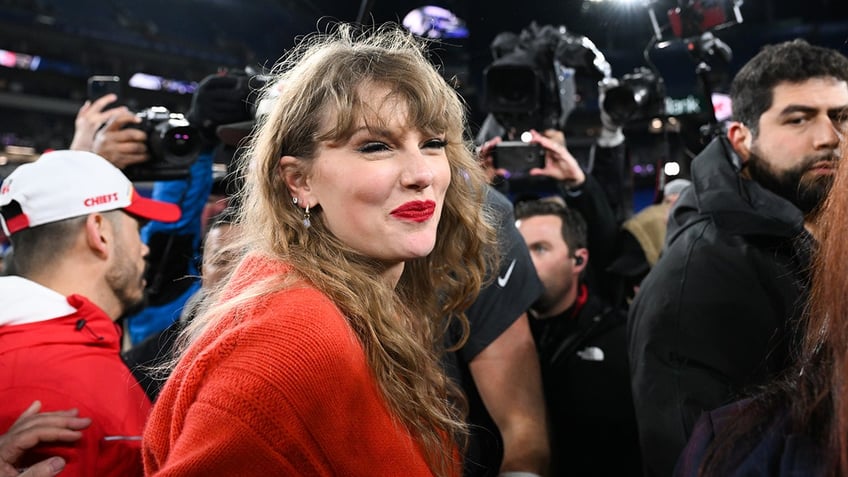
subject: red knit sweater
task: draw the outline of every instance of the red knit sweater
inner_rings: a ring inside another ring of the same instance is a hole
[[[143,453],[146,475],[208,475],[409,476],[431,475],[420,447],[403,425],[390,412],[371,373],[362,346],[337,307],[323,293],[304,285],[264,296],[238,312],[240,319],[230,316],[205,331],[179,363],[155,405],[144,434]],[[286,273],[286,265],[251,256],[239,269],[232,284]]]

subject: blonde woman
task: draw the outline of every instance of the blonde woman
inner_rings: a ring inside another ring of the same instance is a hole
[[[484,207],[485,179],[463,135],[465,123],[463,102],[424,56],[423,45],[393,26],[358,35],[345,25],[302,41],[278,66],[278,84],[285,84],[272,109],[258,125],[244,164],[245,187],[240,220],[246,256],[210,306],[188,329],[193,338],[158,400],[145,433],[143,448],[147,475],[458,475],[460,447],[465,430],[453,388],[440,369],[438,348],[446,323],[439,317],[460,315],[477,294],[491,257],[493,230]]]

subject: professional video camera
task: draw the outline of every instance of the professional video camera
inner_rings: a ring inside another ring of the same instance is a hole
[[[615,124],[623,125],[631,121],[663,116],[665,112],[665,90],[662,78],[649,68],[637,67],[633,72],[623,75],[620,80],[618,86],[613,87],[606,91],[601,107]]]
[[[590,78],[595,85],[599,79],[610,77],[611,69],[603,55],[588,37],[571,33],[563,26],[539,26],[534,22],[519,35],[509,32],[500,33],[492,43],[494,61],[485,70],[485,104],[487,109],[504,128],[519,131],[552,128],[563,130],[569,115],[574,109],[578,100],[576,77]]]
[[[144,131],[148,135],[146,144],[150,157],[149,161],[127,167],[124,172],[132,180],[168,180],[181,178],[189,175],[190,167],[198,157],[202,144],[198,129],[189,122],[183,114],[170,112],[167,108],[160,106],[153,106],[135,114],[141,119],[140,123],[127,126]]]

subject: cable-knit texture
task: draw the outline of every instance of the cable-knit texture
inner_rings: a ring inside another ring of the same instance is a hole
[[[146,475],[293,475],[316,476],[431,475],[420,446],[389,410],[366,361],[363,348],[338,308],[319,291],[303,283],[258,299],[205,330],[181,360],[154,407],[144,435],[143,450]],[[238,270],[232,290],[225,291],[225,296],[237,293],[243,283],[286,273],[286,265],[261,257],[249,257]]]

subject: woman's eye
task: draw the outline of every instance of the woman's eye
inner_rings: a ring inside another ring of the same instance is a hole
[[[438,149],[442,149],[446,147],[447,143],[445,140],[441,139],[433,139],[426,142],[423,147],[426,148]]]
[[[372,153],[386,151],[390,148],[385,143],[377,142],[370,142],[356,149],[360,152],[365,153]]]

